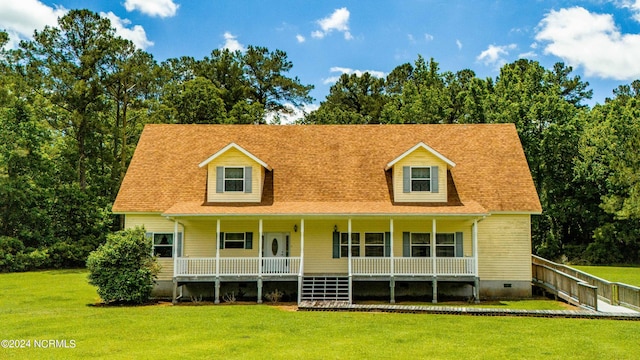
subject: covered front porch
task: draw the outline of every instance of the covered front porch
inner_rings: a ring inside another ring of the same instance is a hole
[[[395,303],[395,281],[410,281],[431,282],[433,303],[438,301],[438,281],[458,282],[472,284],[473,296],[477,300],[479,282],[478,273],[477,230],[478,217],[400,217],[325,217],[295,219],[278,217],[236,218],[173,217],[175,244],[172,257],[173,298],[175,302],[180,287],[190,283],[214,283],[214,302],[220,303],[220,283],[238,281],[255,282],[258,303],[263,301],[263,281],[297,282],[297,301],[309,300],[306,288],[310,281],[320,278],[344,284],[345,291],[340,299],[353,302],[353,281],[383,281],[389,283],[389,302]],[[246,234],[242,241],[235,234]],[[252,230],[256,230],[255,242]]]

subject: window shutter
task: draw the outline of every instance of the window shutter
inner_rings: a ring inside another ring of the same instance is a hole
[[[216,169],[216,193],[220,193],[224,192],[224,168],[220,166],[219,165]]]
[[[244,183],[244,192],[247,193],[252,193],[252,166],[247,166],[249,167],[245,167],[245,171],[244,178],[245,178]]]
[[[290,245],[289,240],[290,242],[290,238],[289,235],[286,235],[286,252],[285,256],[288,257],[290,256],[289,251]]]
[[[252,249],[253,241],[253,233],[251,232],[247,232],[245,235],[245,249]]]
[[[403,193],[407,193],[411,192],[411,186],[410,171],[410,167],[408,166],[404,166],[403,169]]]
[[[333,258],[340,258],[340,233],[335,231],[333,233]]]
[[[438,166],[432,166],[431,169],[431,192],[434,193],[438,193],[439,191],[439,186],[438,177],[439,173],[438,170]]]
[[[146,232],[145,235],[146,238],[151,240],[152,246],[152,251],[151,253],[153,256],[154,252],[153,248],[154,246],[153,237],[153,233],[151,232]]]
[[[462,257],[464,256],[463,249],[463,233],[461,232],[456,232],[455,235],[455,240],[456,244],[455,255],[457,257]]]
[[[390,257],[391,249],[391,233],[389,232],[385,232],[384,237],[384,256],[386,257]]]
[[[224,241],[225,237],[223,232],[220,232],[220,246],[219,244],[220,249],[224,249]]]
[[[182,257],[183,255],[183,234],[182,232],[178,232],[178,234],[176,244],[177,249],[176,250],[177,257]]]
[[[410,241],[410,233],[408,232],[403,232],[403,257],[409,257],[411,256]]]

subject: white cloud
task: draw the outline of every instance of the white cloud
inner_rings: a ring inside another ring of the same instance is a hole
[[[615,24],[612,15],[592,13],[580,6],[556,11],[552,10],[539,23],[535,39],[544,43],[544,53],[554,55],[561,58],[569,65],[574,67],[583,66],[585,75],[618,80],[630,80],[640,77],[640,34],[623,34]],[[632,6],[637,6],[639,2],[634,2]]]
[[[426,33],[424,35],[426,41],[428,42],[434,40],[434,36],[430,34]]]
[[[16,48],[20,40],[26,40],[31,39],[35,30],[41,31],[46,25],[53,26],[57,26],[57,19],[69,11],[62,7],[50,7],[37,0],[23,0],[21,1],[0,1],[0,29],[4,29],[9,34],[10,38],[9,48]]]
[[[629,9],[632,13],[632,17],[635,21],[640,22],[640,0],[617,0],[613,2],[615,3],[615,5],[621,8],[625,8]]]
[[[58,18],[63,16],[69,11],[62,7],[50,7],[37,0],[24,0],[20,2],[0,1],[0,29],[6,29],[10,37],[9,48],[17,48],[18,44],[20,40],[30,40],[35,30],[42,31],[46,25],[54,27],[58,25]],[[126,19],[121,19],[111,12],[107,13],[100,13],[101,16],[110,20],[112,25],[116,30],[116,34],[124,38],[132,41],[139,48],[144,49],[154,44],[146,38],[145,30],[138,24],[129,29],[130,21]]]
[[[237,40],[237,36],[234,35],[229,32],[225,32],[223,35],[225,42],[223,46],[222,47],[223,49],[227,49],[233,52],[238,51],[244,51],[245,49],[243,45]]]
[[[131,21],[127,19],[122,19],[117,16],[112,12],[105,13],[101,11],[100,16],[104,18],[108,18],[111,22],[111,26],[115,29],[116,34],[125,39],[132,41],[137,47],[141,49],[145,49],[155,44],[147,38],[146,33],[143,27],[139,25],[135,25],[131,28],[126,27],[131,24]]]
[[[456,44],[459,50],[461,50],[463,46],[460,40],[456,39]]]
[[[412,44],[416,42],[414,36],[412,34],[408,34],[407,37],[410,43],[412,43]]]
[[[295,124],[297,120],[304,118],[308,114],[318,109],[320,105],[316,104],[305,104],[300,107],[296,107],[290,103],[283,104],[292,112],[288,114],[284,113],[271,112],[266,115],[266,122],[272,124],[276,122],[282,125],[288,125]]]
[[[320,26],[321,30],[312,31],[311,36],[314,38],[322,39],[323,38],[330,33],[334,31],[342,32],[346,40],[350,40],[354,37],[351,35],[348,23],[350,15],[349,11],[346,7],[342,7],[344,8],[337,9],[329,16],[323,19],[317,20],[317,24]]]
[[[297,33],[296,38],[299,43],[302,43],[306,41],[305,37],[299,34],[298,35]]]
[[[159,17],[163,18],[176,16],[175,15],[180,5],[175,4],[173,0],[126,0],[124,4],[126,10],[129,12],[137,10],[146,15],[154,17]]]
[[[534,52],[534,51],[530,51],[528,52],[522,53],[518,55],[518,58],[523,59],[531,59],[537,57],[537,53]]]
[[[343,67],[331,67],[330,70],[331,73],[340,73],[340,75],[334,76],[324,79],[323,84],[330,84],[335,83],[339,79],[342,74],[356,74],[357,76],[361,76],[365,73],[368,73],[373,76],[378,78],[382,78],[386,76],[384,72],[372,70],[360,70]]]
[[[479,55],[475,58],[488,66],[494,66],[495,69],[499,68],[506,63],[505,56],[509,55],[509,51],[517,48],[517,44],[510,44],[501,46],[491,45]]]

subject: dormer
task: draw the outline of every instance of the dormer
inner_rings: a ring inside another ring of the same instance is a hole
[[[199,164],[199,167],[207,167],[207,202],[252,202],[259,203],[262,198],[262,193],[265,175],[265,171],[272,171],[271,167],[250,152],[235,143],[231,143],[226,146]]]
[[[420,142],[387,164],[385,170],[392,169],[392,174],[394,202],[447,202],[447,173],[448,169],[455,167],[455,163],[424,143]]]

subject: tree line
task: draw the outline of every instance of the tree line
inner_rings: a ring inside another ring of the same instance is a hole
[[[18,49],[0,51],[0,271],[16,271],[37,268],[84,266],[88,253],[104,242],[108,233],[121,227],[121,219],[109,211],[145,123],[264,124],[314,100],[309,94],[313,87],[290,75],[293,65],[285,52],[252,45],[243,52],[216,49],[200,60],[185,56],[157,62],[153,56],[116,35],[109,21],[88,10],[73,10],[59,19],[58,24],[35,32],[32,40],[22,41]],[[640,135],[640,80],[617,88],[610,99],[591,108],[583,103],[593,95],[587,82],[572,74],[572,68],[561,63],[548,70],[535,61],[521,59],[503,66],[497,78],[478,78],[472,70],[441,71],[437,62],[420,56],[412,63],[400,64],[383,79],[368,74],[341,75],[317,110],[297,121],[301,124],[515,123],[543,206],[543,215],[533,217],[533,249],[538,255],[592,263],[638,263],[640,259],[640,192],[638,146]],[[0,30],[0,48],[8,42],[8,35]]]

